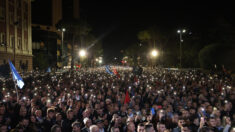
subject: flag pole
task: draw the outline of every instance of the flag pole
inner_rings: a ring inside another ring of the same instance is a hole
[[[16,85],[16,81],[14,81],[14,85],[16,90],[17,99],[17,103],[19,103],[19,99],[18,90]]]
[[[21,89],[23,88],[24,84],[23,80],[18,73],[14,66],[11,62],[12,61],[8,60],[12,75],[13,81],[15,86],[17,97],[17,102],[19,102],[19,98],[17,86]]]

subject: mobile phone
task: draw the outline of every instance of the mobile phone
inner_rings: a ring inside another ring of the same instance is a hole
[[[205,109],[203,108],[200,109],[203,111],[205,111]]]

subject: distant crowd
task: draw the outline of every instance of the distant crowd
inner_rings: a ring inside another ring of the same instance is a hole
[[[235,90],[231,76],[223,73],[206,73],[196,70],[176,70],[159,68],[151,69],[144,68],[139,74],[133,73],[131,68],[111,66],[111,70],[115,70],[115,74],[107,73],[104,67],[87,69],[81,69],[73,71],[44,73],[34,72],[28,73],[24,80],[25,86],[21,89],[15,89],[13,81],[7,80],[0,82],[0,132],[154,132],[235,132]]]

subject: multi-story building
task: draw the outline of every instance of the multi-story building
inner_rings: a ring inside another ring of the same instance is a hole
[[[20,71],[25,70],[29,71],[32,70],[32,45],[31,24],[31,0],[0,0],[0,65],[3,65],[8,63],[8,59],[12,61],[15,65],[16,69]]]
[[[62,59],[62,50],[64,54],[69,44],[68,45],[65,38],[64,40],[64,35],[68,33],[62,29],[57,29],[56,25],[57,25],[59,21],[63,19],[64,20],[74,18],[78,19],[79,17],[79,0],[35,0],[32,4],[32,24],[32,43],[33,51],[34,59],[33,57],[34,63],[34,68],[39,67],[40,69],[44,69],[47,67],[61,67],[70,64],[61,64],[67,62],[66,60],[69,60],[69,58],[67,57]],[[42,8],[41,5],[46,5],[43,7],[43,11],[37,11]],[[47,13],[46,15],[42,15],[42,13]],[[45,59],[40,59],[42,58],[47,58]],[[71,56],[70,58],[71,61]]]

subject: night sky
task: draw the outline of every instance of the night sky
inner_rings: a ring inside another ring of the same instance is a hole
[[[193,33],[201,30],[214,22],[218,18],[222,17],[231,23],[235,23],[234,20],[234,14],[235,10],[232,4],[226,3],[187,3],[166,3],[160,2],[134,1],[130,2],[113,0],[108,2],[106,0],[105,2],[88,0],[81,0],[80,2],[81,10],[81,17],[87,19],[89,23],[93,28],[93,32],[97,37],[107,31],[112,30],[102,41],[104,49],[104,54],[111,57],[120,55],[120,50],[125,49],[129,45],[134,43],[138,43],[137,37],[137,33],[142,30],[155,25],[162,30],[167,32],[172,35],[172,33],[176,35],[177,28],[185,28]]]
[[[235,14],[234,16],[235,9],[232,3],[226,3],[221,1],[217,3],[208,3],[202,2],[194,3],[166,2],[155,2],[144,0],[139,1],[117,0],[102,1],[100,0],[80,0],[80,14],[81,18],[87,20],[92,27],[92,33],[97,37],[107,34],[102,40],[104,51],[104,56],[108,56],[107,60],[121,55],[120,51],[128,46],[128,45],[139,42],[137,38],[137,33],[142,30],[146,29],[154,25],[163,31],[169,33],[169,35],[177,35],[176,31],[179,28],[185,28],[193,34],[197,32],[200,33],[200,31],[205,29],[208,26],[214,23],[218,18],[222,18],[234,25],[235,21],[234,22]],[[44,1],[45,4],[38,4],[34,3],[36,9],[32,9],[35,15],[35,11],[38,16],[33,16],[33,21],[43,21],[44,23],[48,23],[48,19],[52,16],[48,15],[48,16],[43,15],[44,19],[40,18],[40,13],[47,14],[46,12],[48,12],[46,7],[50,7],[51,3],[46,0],[40,0],[41,2]],[[44,5],[44,9],[39,12],[34,10],[37,10]]]

